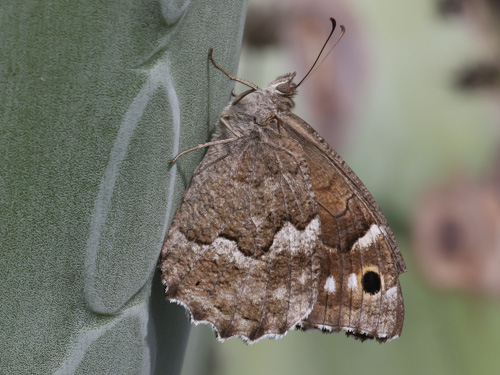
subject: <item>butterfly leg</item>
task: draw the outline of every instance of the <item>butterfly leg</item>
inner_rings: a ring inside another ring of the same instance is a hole
[[[228,121],[225,118],[221,117],[220,120],[237,138],[241,138],[242,136],[240,132]]]
[[[213,65],[223,73],[230,79],[241,83],[258,91],[259,87],[252,83],[248,81],[234,76],[229,73],[223,68],[214,60],[212,54],[213,54],[213,50],[211,47],[209,50],[209,58]]]
[[[220,144],[231,143],[241,138],[239,137],[233,137],[235,138],[224,139],[210,142],[198,145],[192,148],[182,152],[177,155],[170,163],[171,164],[172,164],[176,163],[179,158],[184,155],[193,151],[203,148]]]
[[[180,153],[172,160],[170,164],[174,164],[180,157],[190,152],[203,148],[215,145],[220,144],[230,143],[239,139],[242,137],[241,133],[235,129],[233,125],[230,124],[227,120],[222,117],[221,116],[220,120],[236,137],[225,139],[213,141],[195,146],[195,147],[187,150]]]

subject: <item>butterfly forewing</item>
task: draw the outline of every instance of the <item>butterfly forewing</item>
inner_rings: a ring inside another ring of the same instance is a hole
[[[359,179],[347,165],[323,140],[308,124],[293,114],[288,114],[280,118],[283,127],[292,138],[299,139],[308,165],[320,216],[322,245],[320,253],[322,261],[318,300],[312,312],[306,320],[301,324],[302,328],[316,328],[325,331],[343,331],[361,338],[374,338],[381,341],[397,337],[401,333],[404,316],[404,306],[398,278],[399,274],[405,272],[405,266],[397,245],[384,217],[371,195]]]

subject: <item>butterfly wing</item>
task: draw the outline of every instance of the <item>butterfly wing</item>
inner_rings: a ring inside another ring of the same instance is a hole
[[[303,329],[315,328],[325,331],[344,331],[362,339],[371,338],[383,341],[397,337],[401,333],[404,316],[404,305],[398,276],[407,270],[393,235],[384,217],[375,201],[364,185],[349,167],[311,127],[297,116],[289,113],[280,117],[284,130],[301,144],[310,171],[310,175],[318,205],[321,224],[321,268],[318,300],[311,314],[300,324]]]
[[[280,337],[309,315],[317,298],[319,271],[319,260],[317,253],[320,231],[318,213],[308,169],[300,147],[292,138],[279,136],[265,137],[266,130],[260,129],[250,135],[230,143],[212,146],[195,172],[164,243],[161,254],[160,265],[167,298],[183,305],[188,309],[193,323],[210,323],[220,341],[237,335],[250,344],[263,337]]]

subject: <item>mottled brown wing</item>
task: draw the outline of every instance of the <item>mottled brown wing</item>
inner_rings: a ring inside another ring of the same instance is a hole
[[[167,297],[187,308],[194,323],[210,323],[220,341],[237,335],[250,344],[263,337],[280,337],[309,315],[317,298],[319,271],[319,259],[317,255],[320,231],[318,213],[308,169],[302,150],[295,140],[273,134],[271,138],[266,136],[267,130],[263,129],[254,132],[249,136],[227,144],[212,146],[195,172],[164,243],[161,254],[160,266]]]
[[[290,114],[281,118],[284,128],[292,137],[300,142],[310,170],[311,178],[320,216],[322,248],[320,254],[322,261],[318,300],[311,314],[300,324],[304,329],[315,328],[331,332],[342,331],[360,338],[372,338],[382,341],[398,337],[401,333],[404,317],[404,305],[398,276],[407,270],[393,235],[384,217],[374,199],[360,180],[341,158],[326,143],[315,130],[297,116]]]

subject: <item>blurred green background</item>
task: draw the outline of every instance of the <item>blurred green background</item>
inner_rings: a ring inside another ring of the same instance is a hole
[[[323,64],[301,88],[296,112],[325,135],[364,182],[379,203],[395,233],[409,270],[400,277],[405,300],[406,314],[402,337],[389,343],[359,342],[339,334],[330,335],[317,332],[292,332],[280,340],[265,340],[248,347],[237,338],[219,344],[208,326],[193,327],[182,374],[241,374],[497,374],[500,367],[500,295],[495,278],[500,251],[498,211],[490,212],[485,221],[497,228],[478,239],[479,231],[468,231],[469,211],[450,212],[450,207],[459,207],[464,201],[459,193],[447,207],[440,207],[442,199],[432,205],[438,214],[429,215],[430,204],[422,200],[436,189],[441,189],[444,198],[466,179],[465,197],[480,193],[470,186],[497,187],[495,162],[499,127],[498,83],[494,64],[500,54],[499,31],[500,18],[493,1],[399,1],[395,0],[375,1],[366,0],[324,1],[249,2],[245,40],[238,75],[262,87],[278,75],[297,70],[301,78],[313,61],[329,31],[328,17],[333,16],[348,29],[345,36]],[[483,206],[472,205],[478,216],[500,201],[500,193]],[[475,282],[477,274],[485,274],[484,264],[490,264],[491,281]],[[450,230],[439,227],[444,217],[457,224]],[[488,66],[490,74],[484,78],[477,66]],[[457,270],[452,278],[440,280],[450,269]],[[314,99],[315,90],[332,101]],[[482,266],[472,267],[480,257]],[[450,254],[441,256],[442,247]],[[324,120],[321,111],[328,113]]]

